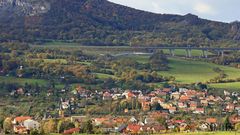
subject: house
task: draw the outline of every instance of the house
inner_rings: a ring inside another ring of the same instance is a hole
[[[207,131],[209,128],[207,123],[202,123],[201,125],[200,123],[199,129],[201,129],[203,131]]]
[[[63,101],[62,104],[62,109],[68,109],[70,106],[69,101]]]
[[[223,102],[224,100],[219,96],[217,96],[216,99],[217,102]]]
[[[23,88],[20,88],[16,90],[16,93],[19,95],[23,95],[24,93],[24,92]]]
[[[85,121],[83,120],[86,120],[86,116],[71,116],[71,122],[77,122],[81,123]]]
[[[225,90],[224,91],[224,95],[226,96],[230,96],[231,94],[231,93]]]
[[[39,130],[40,126],[40,123],[31,119],[28,119],[23,122],[23,126],[26,127],[27,130],[34,130],[32,129],[36,130]]]
[[[163,90],[161,91],[168,93],[171,91],[171,88],[163,88]]]
[[[122,117],[117,117],[112,119],[113,123],[115,123],[119,125],[120,124],[124,124],[128,122],[128,118]]]
[[[162,125],[154,125],[153,127],[152,125],[152,130],[154,134],[159,133],[166,133],[167,130],[165,129],[167,128]]]
[[[174,114],[176,111],[177,110],[176,107],[170,107],[169,109],[168,107],[169,113]]]
[[[200,103],[204,106],[208,106],[209,103],[208,100],[204,99],[199,101],[201,102]]]
[[[144,123],[146,124],[150,124],[150,125],[158,123],[155,118],[150,117],[146,117],[148,118],[145,118]]]
[[[231,103],[229,103],[228,105],[227,103],[226,109],[227,111],[232,112],[234,111],[235,107],[235,105]]]
[[[136,124],[129,124],[126,129],[126,132],[132,134],[138,134],[140,132],[141,126]]]
[[[200,97],[205,98],[206,96],[206,92],[198,92],[196,93],[197,97],[202,98]]]
[[[178,100],[180,97],[180,93],[178,92],[173,92],[171,95],[171,99]]]
[[[183,103],[184,102],[179,102],[178,105],[179,108],[187,108],[187,104]]]
[[[211,95],[207,97],[207,100],[210,101],[215,101],[215,97],[212,95]]]
[[[142,110],[144,111],[148,111],[152,108],[150,108],[151,103],[146,101],[143,101],[142,104]]]
[[[28,132],[26,128],[26,127],[19,125],[15,125],[13,129],[15,134],[27,134]]]
[[[179,97],[181,98],[179,100],[182,102],[187,102],[192,99],[188,96],[184,95],[183,95]]]
[[[186,88],[179,88],[179,91],[180,93],[184,93],[189,90]]]
[[[233,124],[240,123],[240,116],[238,115],[233,115],[229,117],[230,124],[231,123]]]
[[[138,120],[134,117],[131,117],[129,120],[129,122],[134,123],[138,122],[136,121]]]
[[[204,114],[205,110],[204,112],[204,108],[196,108],[195,111],[192,112],[195,114]]]
[[[207,118],[206,121],[207,122],[209,126],[211,131],[216,131],[217,129],[218,124],[217,123],[217,119],[215,118]]]
[[[178,125],[185,123],[185,120],[173,120],[174,125],[175,124],[180,124]]]
[[[93,121],[94,125],[98,126],[103,124],[104,122],[109,120],[111,118],[100,117],[102,118],[94,118]]]
[[[185,92],[187,96],[192,98],[196,97],[197,93],[197,91],[193,90],[189,90]]]
[[[143,125],[145,126],[141,126],[140,130],[141,132],[151,134],[152,132],[151,126],[149,125]]]
[[[189,105],[189,106],[191,110],[195,110],[197,107],[197,102],[191,101]]]
[[[166,118],[167,118],[169,114],[168,113],[168,112],[152,111],[154,112],[148,112],[148,117],[155,118],[156,119],[161,117]]]
[[[112,100],[112,96],[109,92],[105,92],[103,95],[103,100]]]
[[[81,128],[70,128],[72,129],[64,130],[63,134],[74,134],[79,133],[80,129]]]
[[[227,96],[225,99],[225,101],[230,101],[231,99],[231,97]]]
[[[14,118],[14,121],[13,119],[12,124],[17,125],[15,124],[19,125],[22,124],[25,120],[32,119],[30,116],[22,116]]]
[[[123,98],[121,94],[114,94],[112,97],[113,101],[114,100],[122,99]]]
[[[165,100],[162,98],[156,97],[152,97],[151,100],[151,104],[158,103],[163,103]]]
[[[217,123],[217,119],[215,118],[208,118],[207,117],[206,122],[210,124],[214,124]]]
[[[130,100],[131,99],[136,97],[136,96],[133,92],[129,91],[127,91],[122,94],[122,95],[126,97],[126,99]]]
[[[189,131],[189,127],[188,124],[184,123],[181,123],[179,126],[180,132],[181,132],[185,131],[189,132],[188,129]]]

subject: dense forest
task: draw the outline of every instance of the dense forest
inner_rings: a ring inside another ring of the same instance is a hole
[[[44,0],[39,1],[25,0],[16,0],[16,2],[10,1],[0,1],[0,41],[13,40],[33,42],[38,42],[42,43],[48,41],[57,40],[73,42],[77,42],[86,45],[130,45],[134,46],[145,45],[151,46],[158,45],[171,45],[186,46],[186,44],[196,46],[235,46],[239,44],[240,34],[240,25],[238,22],[228,23],[223,23],[201,19],[194,15],[188,14],[184,16],[163,14],[156,14],[142,11],[115,4],[105,0],[52,0],[48,1]]]

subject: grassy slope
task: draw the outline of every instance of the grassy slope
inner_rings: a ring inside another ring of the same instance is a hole
[[[37,47],[52,48],[59,48],[71,50],[81,50],[85,52],[86,53],[95,55],[98,54],[109,54],[110,52],[103,49],[119,48],[120,50],[120,48],[125,49],[130,47],[128,46],[95,46],[82,46],[81,44],[75,43],[70,43],[54,41],[55,42],[49,42],[41,46],[37,45],[33,45],[33,47]],[[186,50],[182,49],[176,49],[175,51],[175,55],[178,56],[185,56],[186,54]],[[192,50],[192,56],[202,56],[202,51],[200,50]],[[170,54],[170,51],[167,49],[163,49],[164,53],[166,54]],[[214,55],[210,52],[207,52],[208,55]],[[119,53],[123,53],[120,51],[116,52]],[[115,55],[115,52],[114,53]]]
[[[47,83],[47,81],[46,80],[36,79],[32,79],[20,78],[10,77],[0,76],[0,84],[1,82],[10,83],[16,83],[23,84],[24,86],[25,83],[34,84],[37,82],[39,85],[43,85]]]
[[[234,79],[240,77],[240,70],[230,67],[222,66],[210,63],[197,61],[187,60],[173,58],[169,58],[170,62],[169,67],[170,65],[170,70],[168,71],[159,72],[159,74],[166,76],[174,76],[176,77],[176,81],[180,83],[188,83],[201,82],[205,82],[217,76],[219,75],[213,71],[214,70],[212,69],[217,67],[225,71],[225,73],[229,76],[226,78],[230,78]]]
[[[176,56],[186,56],[186,50],[182,49],[177,49],[174,51]],[[200,50],[192,50],[191,52],[192,56],[202,56],[202,51]],[[166,50],[166,49],[162,51],[166,54],[170,54],[169,50]],[[214,55],[212,53],[208,52],[206,53],[209,55]]]
[[[240,76],[240,70],[234,68],[223,66],[218,65],[210,63],[197,61],[181,59],[177,58],[170,58],[169,60],[169,64],[170,70],[168,71],[160,71],[159,73],[160,75],[169,76],[175,76],[177,84],[178,83],[187,83],[204,82],[208,81],[213,78],[217,76],[219,75],[213,71],[213,67],[217,67],[225,71],[225,72],[228,76],[228,78],[239,78]],[[27,83],[31,83],[33,84],[37,82],[41,85],[46,83],[46,80],[32,79],[15,78],[11,77],[4,77],[0,76],[0,82],[4,82],[8,83],[9,82],[14,83],[18,83],[23,84],[27,82]],[[210,85],[211,87],[224,89],[224,88],[237,90],[236,89],[240,88],[240,83],[226,83],[222,84],[214,84]],[[147,63],[150,56],[146,55],[132,55],[130,56],[125,56],[128,58],[132,58],[142,63]],[[96,73],[97,77],[104,79],[111,77],[115,77],[114,76],[106,74]],[[51,61],[46,61],[49,62],[53,62]],[[91,63],[87,63],[85,64],[89,64]]]
[[[216,84],[212,84],[209,86],[213,88],[224,89],[239,90],[240,88],[240,82],[235,82],[231,83],[222,83]]]
[[[240,70],[235,68],[224,66],[222,66],[210,63],[198,61],[189,60],[177,58],[169,58],[169,64],[170,70],[166,71],[160,71],[159,73],[160,75],[169,76],[175,76],[176,78],[176,82],[181,83],[187,83],[204,82],[208,81],[213,78],[219,75],[213,71],[214,70],[212,69],[217,67],[225,71],[225,72],[228,76],[228,78],[233,78],[231,79],[239,78],[240,76]],[[132,58],[142,63],[147,63],[149,58],[150,57],[146,55],[136,56],[138,55],[133,55],[131,56],[127,56],[127,58]]]

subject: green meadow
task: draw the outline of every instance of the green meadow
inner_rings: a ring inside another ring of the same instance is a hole
[[[218,73],[214,72],[213,69],[214,68],[219,68],[224,71],[227,75],[227,78],[231,79],[235,79],[240,77],[240,70],[235,68],[224,66],[222,66],[206,62],[199,61],[189,60],[174,58],[170,58],[169,61],[169,65],[170,69],[167,71],[162,71],[158,73],[164,76],[173,76],[176,78],[176,82],[181,83],[187,83],[204,82],[208,81],[213,78],[218,76]]]
[[[0,76],[0,83],[4,82],[5,83],[16,83],[24,85],[25,83],[32,84],[38,83],[39,85],[43,85],[47,83],[47,81],[46,80],[38,79],[34,79],[20,78],[12,77]]]
[[[213,71],[214,68],[219,68],[225,72],[226,75],[227,73],[227,79],[235,79],[240,77],[240,69],[232,68],[234,67],[223,66],[215,64],[197,60],[192,60],[180,58],[169,58],[169,66],[171,68],[167,71],[158,71],[159,75],[168,76],[174,76],[176,79],[176,83],[181,83],[186,84],[200,82],[205,82],[218,76],[219,74]],[[149,55],[129,55],[131,56],[126,56],[126,58],[131,58],[141,63],[147,63],[149,58]]]
[[[230,83],[224,83],[212,84],[208,85],[213,88],[222,89],[227,89],[236,90],[240,90],[240,82],[234,82]]]

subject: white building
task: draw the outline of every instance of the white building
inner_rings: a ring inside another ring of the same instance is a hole
[[[34,129],[39,130],[40,127],[40,123],[36,121],[29,119],[27,121],[26,119],[23,123],[23,126],[26,127],[27,130],[31,130]]]

